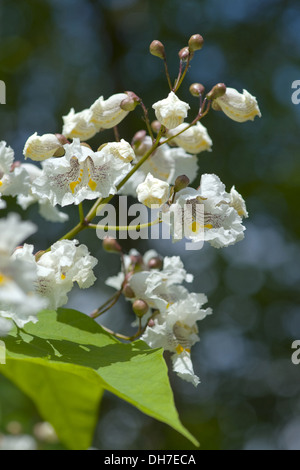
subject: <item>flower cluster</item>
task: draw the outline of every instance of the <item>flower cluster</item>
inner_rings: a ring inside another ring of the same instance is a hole
[[[141,338],[152,348],[161,348],[172,353],[173,370],[183,379],[192,382],[195,386],[199,383],[199,379],[194,373],[190,354],[192,346],[199,340],[196,322],[203,319],[212,312],[210,308],[205,309],[201,307],[208,301],[203,293],[190,293],[187,288],[183,286],[183,282],[189,283],[193,281],[193,276],[187,273],[179,256],[167,257],[163,259],[153,250],[147,251],[143,257],[134,249],[129,254],[124,256],[125,272],[121,271],[118,276],[108,278],[105,284],[122,291],[127,299],[132,302],[133,309],[137,316],[142,318],[146,324]]]
[[[56,309],[66,304],[69,293],[76,282],[80,288],[89,288],[96,280],[93,270],[98,261],[89,252],[88,247],[77,242],[77,235],[86,228],[97,229],[93,221],[99,208],[105,208],[115,194],[131,195],[148,208],[159,208],[159,216],[155,223],[167,222],[174,242],[188,237],[194,243],[204,241],[216,248],[226,247],[243,239],[245,229],[243,221],[248,215],[245,201],[233,185],[229,192],[216,174],[202,174],[198,188],[189,185],[197,182],[198,166],[204,153],[212,151],[212,140],[207,129],[200,121],[212,110],[221,111],[232,120],[242,123],[261,116],[256,98],[244,89],[242,93],[219,82],[206,94],[203,84],[195,83],[190,86],[191,95],[198,100],[197,112],[191,117],[192,106],[180,99],[179,90],[195,53],[203,47],[203,37],[197,34],[191,37],[187,46],[179,51],[179,73],[174,83],[170,78],[163,44],[156,40],[150,44],[150,53],[164,61],[169,91],[153,104],[149,112],[142,100],[134,92],[116,93],[106,99],[101,96],[88,108],[76,113],[73,108],[64,116],[61,133],[40,135],[36,132],[25,141],[23,155],[34,163],[15,160],[13,151],[4,141],[0,142],[0,211],[6,207],[5,196],[16,197],[16,202],[24,209],[36,203],[42,216],[51,222],[65,222],[69,215],[60,211],[60,206],[78,205],[79,222],[59,240],[37,254],[32,244],[19,245],[37,229],[31,222],[23,222],[14,214],[0,220],[0,334],[8,331],[13,320],[21,329],[28,321],[37,322],[37,312],[45,308]],[[152,348],[160,347],[171,353],[174,371],[182,378],[196,385],[200,382],[194,372],[191,360],[191,347],[199,340],[196,322],[212,312],[210,308],[202,309],[208,298],[202,293],[189,292],[183,283],[190,283],[193,278],[185,270],[181,259],[177,256],[162,258],[151,249],[143,256],[135,250],[126,255],[117,240],[106,238],[102,247],[121,256],[123,270],[116,276],[108,279],[106,283],[117,291],[110,300],[90,315],[95,318],[110,309],[123,294],[130,303],[137,318],[134,324],[139,330],[131,337],[112,332],[117,337],[130,341],[140,337]],[[129,143],[121,137],[116,126],[139,105],[147,128],[138,130]],[[115,141],[102,141],[96,134],[102,130],[114,128]],[[100,139],[94,149],[85,142],[93,137]],[[83,202],[94,200],[89,212],[84,213]],[[111,226],[117,231],[124,230],[124,226]],[[151,122],[149,115],[151,110],[155,119]],[[135,228],[142,229],[139,223]]]
[[[175,196],[174,203],[166,208],[162,215],[163,220],[172,224],[172,230],[173,240],[177,241],[181,239],[185,236],[195,242],[203,240],[208,242],[215,248],[225,247],[235,243],[243,239],[245,228],[242,223],[242,217],[248,216],[244,199],[235,189],[234,185],[229,193],[227,193],[224,186],[219,177],[213,174],[203,174],[198,189],[188,188],[183,189],[177,192]],[[171,213],[175,217],[170,217]]]

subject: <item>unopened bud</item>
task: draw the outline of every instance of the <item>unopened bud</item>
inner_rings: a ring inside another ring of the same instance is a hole
[[[131,287],[130,288],[129,284],[125,284],[123,288],[123,293],[126,298],[134,298],[135,296],[135,294]]]
[[[57,149],[55,153],[54,152],[53,157],[61,157],[65,155],[65,150],[62,146],[61,148]]]
[[[189,48],[190,51],[194,52],[194,51],[202,49],[204,41],[203,37],[199,34],[195,34],[191,36],[188,42]]]
[[[120,106],[122,110],[127,111],[133,111],[136,107],[138,104],[137,102],[132,99],[133,98],[128,97],[121,102]]]
[[[151,127],[154,132],[157,133],[160,131],[161,125],[159,121],[157,120],[155,120],[151,122]]]
[[[133,92],[130,91],[126,92],[127,96],[128,97],[121,101],[120,106],[122,110],[127,111],[133,111],[140,102],[140,98]]]
[[[151,42],[149,49],[151,54],[164,60],[166,56],[165,55],[165,49],[163,44],[158,40],[155,40]]]
[[[154,257],[149,260],[148,265],[149,269],[161,269],[163,266],[163,260],[159,257]]]
[[[180,59],[182,62],[186,62],[188,59],[190,55],[190,52],[188,47],[185,47],[181,49],[178,54]]]
[[[136,146],[139,147],[141,143],[142,143],[146,136],[146,131],[144,130],[138,130],[134,135],[131,142],[132,146]]]
[[[185,175],[181,175],[176,178],[174,186],[174,191],[177,192],[181,190],[186,188],[188,186],[190,182],[189,178]]]
[[[203,85],[199,83],[193,83],[189,88],[189,90],[192,95],[193,96],[198,97],[204,93],[205,89]]]
[[[70,144],[70,142],[64,135],[57,133],[55,133],[55,135],[59,141],[62,145],[69,144]]]
[[[214,86],[211,90],[206,96],[206,98],[210,100],[214,100],[223,96],[226,92],[226,87],[224,83],[218,83],[218,84]]]
[[[139,299],[135,301],[134,302],[132,306],[134,313],[139,317],[141,317],[147,313],[149,309],[148,304],[143,300]]]
[[[118,242],[114,238],[110,237],[104,237],[102,245],[104,250],[110,253],[118,253],[118,254],[122,252],[122,250]]]

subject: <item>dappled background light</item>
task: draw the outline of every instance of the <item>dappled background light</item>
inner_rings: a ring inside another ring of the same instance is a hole
[[[213,141],[212,151],[199,154],[199,172],[193,184],[197,188],[202,173],[216,173],[230,190],[233,184],[247,201],[249,219],[245,219],[245,241],[219,251],[208,245],[198,251],[186,251],[184,241],[173,244],[168,240],[124,241],[125,250],[155,248],[162,255],[181,255],[188,272],[194,275],[192,290],[205,293],[214,313],[198,324],[200,340],[191,351],[196,372],[202,382],[197,388],[181,380],[170,371],[170,378],[179,412],[184,424],[199,440],[203,449],[300,449],[300,367],[291,362],[291,343],[300,337],[300,220],[299,197],[300,165],[299,139],[300,107],[291,103],[292,81],[300,79],[300,6],[297,0],[255,0],[242,2],[215,0],[164,0],[66,0],[29,0],[25,2],[2,0],[0,8],[0,79],[5,81],[7,88],[6,106],[0,106],[0,137],[13,147],[20,160],[25,140],[33,133],[62,132],[62,118],[73,106],[77,112],[89,106],[100,96],[130,90],[141,95],[151,114],[153,102],[166,97],[168,90],[162,62],[148,53],[148,46],[153,39],[160,39],[165,45],[171,73],[175,78],[178,68],[178,52],[195,32],[202,34],[205,41],[203,50],[195,55],[185,82],[180,91],[180,98],[190,103],[189,119],[196,113],[197,101],[188,92],[189,84],[202,81],[207,90],[220,81],[240,91],[244,88],[257,97],[263,118],[243,124],[233,122],[220,112],[210,112],[203,122]],[[106,392],[101,407],[93,447],[101,449],[191,449],[191,444],[174,431],[144,415],[129,405]],[[104,280],[120,271],[119,257],[105,253],[93,232],[87,231],[79,235],[99,261],[96,271],[99,281],[88,291],[74,290],[69,298],[69,306],[89,314],[112,294],[112,289],[104,285]],[[1,376],[0,381],[0,432],[5,433],[8,424],[12,419],[21,421],[24,433],[29,433],[39,417],[31,402]],[[63,226],[41,220],[34,205],[22,213],[11,198],[8,207],[39,224],[39,232],[30,238],[40,250],[67,232],[78,218],[76,207],[70,209],[70,221]],[[133,331],[131,325],[134,319],[129,302],[123,300],[102,318],[104,324],[123,333]],[[134,133],[143,126],[141,110],[137,108],[119,127],[121,137],[130,141]],[[114,138],[112,130],[105,130],[89,141],[94,148]]]

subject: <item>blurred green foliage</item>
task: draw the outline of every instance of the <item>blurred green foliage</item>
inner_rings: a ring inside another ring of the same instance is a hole
[[[240,91],[244,88],[257,97],[263,118],[243,124],[230,121],[222,113],[211,112],[203,122],[213,140],[213,152],[199,154],[199,174],[194,182],[196,187],[201,173],[215,172],[229,188],[234,184],[246,199],[250,217],[246,221],[247,230],[244,241],[221,251],[208,247],[196,253],[184,253],[182,245],[165,242],[148,244],[163,254],[181,254],[188,271],[195,275],[194,288],[207,294],[215,313],[199,325],[201,341],[194,349],[195,370],[202,382],[197,389],[170,374],[176,402],[184,424],[200,441],[202,449],[300,449],[300,367],[291,363],[291,341],[300,338],[299,288],[300,284],[300,220],[299,197],[300,165],[299,142],[300,107],[291,103],[292,82],[300,78],[300,6],[298,0],[189,0],[185,1],[173,0],[27,0],[2,0],[0,8],[0,79],[5,81],[7,88],[6,105],[0,106],[0,138],[11,144],[20,160],[25,139],[33,133],[60,132],[63,116],[72,107],[79,111],[89,106],[97,97],[131,89],[141,96],[150,111],[152,103],[166,96],[168,89],[161,61],[148,54],[148,46],[154,38],[165,43],[171,74],[176,77],[178,65],[177,53],[194,33],[201,33],[206,41],[203,50],[196,54],[186,80],[180,91],[180,98],[189,102],[194,113],[197,102],[188,93],[189,84],[202,81],[207,90],[221,81]],[[190,449],[190,444],[176,433],[109,395],[105,395],[95,437],[95,447],[102,449]],[[118,271],[118,260],[102,252],[98,238],[89,240],[90,234],[83,233],[80,240],[88,244],[99,259],[99,281],[92,294],[74,293],[69,305],[90,313],[110,290],[103,287],[103,280]],[[27,433],[39,418],[30,402],[1,377],[0,431],[5,432],[8,421],[18,419]],[[22,215],[39,223],[40,230],[32,239],[38,248],[43,248],[65,232],[68,228],[50,224],[40,219],[34,206]],[[142,125],[141,112],[138,108],[120,126],[121,136],[129,140]],[[113,319],[106,317],[107,324],[124,328],[132,318],[126,304],[121,304],[126,314],[118,315],[120,307],[112,311]],[[91,140],[92,147],[113,139],[112,131],[105,131]],[[74,209],[68,226],[72,227],[77,213]],[[8,210],[18,210],[10,200]],[[126,248],[137,246],[129,239]]]

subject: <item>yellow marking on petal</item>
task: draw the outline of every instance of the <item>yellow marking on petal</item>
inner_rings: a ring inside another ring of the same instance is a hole
[[[9,278],[0,272],[0,286],[5,284],[9,279]]]
[[[204,227],[210,229],[214,228],[213,227],[213,225],[209,224],[205,224]]]
[[[185,348],[185,351],[190,354],[190,350],[191,352],[190,348]]]
[[[61,279],[64,280],[66,277],[66,275],[62,273],[61,275]]]
[[[2,181],[0,181],[0,188],[3,184]]]
[[[184,348],[180,345],[179,344],[176,348],[176,350],[177,354],[181,354],[184,350]]]
[[[170,306],[170,303],[168,303],[166,307],[167,310]]]
[[[76,181],[69,184],[69,185],[72,192],[73,194],[74,192],[76,187],[79,183]]]
[[[89,179],[88,186],[92,189],[90,190],[95,191],[97,186],[97,183],[91,179]]]
[[[201,224],[199,224],[195,221],[193,221],[191,225],[191,228],[192,232],[197,233],[199,231],[200,225]]]

